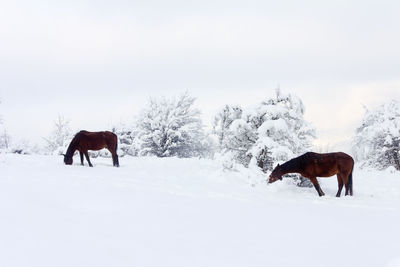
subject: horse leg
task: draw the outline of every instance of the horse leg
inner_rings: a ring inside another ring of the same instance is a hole
[[[83,152],[79,151],[80,155],[81,164],[83,167],[84,163],[84,159]]]
[[[343,186],[344,185],[343,180],[341,176],[342,175],[337,174],[338,186],[338,191],[336,195],[336,197],[340,197]]]
[[[352,170],[351,170],[349,175],[348,178],[348,182],[347,182],[349,186],[348,185],[349,189],[350,196],[353,196],[353,184],[352,179],[353,181],[352,176],[353,168],[352,166]]]
[[[110,152],[112,154],[113,166],[119,167],[118,155],[117,155],[116,151],[114,152],[109,148],[107,148]]]
[[[118,156],[115,152],[115,158],[114,162],[115,160],[115,165],[113,166],[119,167],[119,161]]]
[[[344,185],[346,188],[346,195],[345,193],[346,197],[348,195],[352,196],[353,194],[353,187],[352,180],[351,182],[349,178],[347,181],[346,180]]]
[[[315,188],[319,195],[320,196],[321,196],[325,195],[320,186],[317,179],[315,178],[317,177],[313,177],[308,179],[310,179],[310,180],[313,184]]]
[[[343,181],[344,182],[345,190],[345,196],[349,195],[350,187],[349,188],[348,178]],[[347,177],[349,176],[344,176]]]
[[[88,151],[84,151],[84,156],[85,154],[86,160],[87,160],[90,167],[94,167],[93,166],[91,163],[89,158]]]

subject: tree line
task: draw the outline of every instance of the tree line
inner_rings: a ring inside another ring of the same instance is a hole
[[[242,107],[238,105],[225,105],[215,114],[211,129],[207,130],[202,122],[200,110],[194,107],[195,99],[186,92],[177,97],[168,98],[164,97],[156,98],[151,98],[133,122],[113,126],[111,130],[119,136],[119,155],[142,156],[173,157],[187,158],[194,157],[221,158],[225,168],[235,169],[235,165],[254,166],[259,168],[265,172],[270,171],[277,162],[285,161],[313,149],[312,143],[316,136],[315,127],[304,119],[305,107],[300,98],[290,93],[286,94],[277,89],[275,95],[251,107]],[[396,101],[392,100],[373,110],[366,109],[364,116],[356,130],[352,142],[353,157],[361,162],[363,167],[369,166],[379,169],[384,169],[391,166],[400,171],[400,104]],[[60,115],[54,123],[53,131],[46,139],[46,152],[52,154],[63,154],[74,134],[71,129],[68,121]],[[0,149],[4,149],[10,145],[9,137],[5,136],[0,139]],[[106,151],[92,152],[92,156],[108,156]]]

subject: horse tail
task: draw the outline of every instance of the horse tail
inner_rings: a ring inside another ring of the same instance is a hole
[[[353,194],[353,180],[352,175],[354,167],[354,162],[350,173],[348,178],[347,187],[349,190],[350,196],[354,195]]]
[[[113,133],[115,137],[115,153],[117,153],[118,147],[118,136],[114,133]]]
[[[115,143],[115,150],[116,151],[112,152],[113,164],[114,166],[119,167],[118,152],[118,136],[114,133],[112,133],[113,138]]]

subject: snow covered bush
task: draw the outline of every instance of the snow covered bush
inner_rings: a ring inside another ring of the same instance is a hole
[[[2,133],[0,133],[0,149],[7,151],[10,147],[11,143],[11,136],[7,133],[6,129],[2,129],[0,126],[0,128],[2,131]]]
[[[243,109],[239,106],[235,105],[231,106],[226,104],[217,114],[214,119],[213,128],[213,133],[218,137],[218,146],[219,150],[224,156],[225,161],[229,161],[233,160],[246,166],[249,164],[249,158],[247,153],[249,149],[255,141],[255,137],[253,132],[249,125],[242,118]],[[227,166],[232,166],[229,162]]]
[[[151,98],[147,107],[143,109],[137,121],[135,128],[136,132],[133,146],[138,149],[139,155],[153,155],[159,157],[169,157],[173,156],[182,157],[188,157],[203,156],[208,153],[209,143],[207,138],[204,132],[199,110],[193,107],[195,98],[191,97],[187,92],[176,98],[168,99],[164,97],[157,99]]]
[[[392,100],[373,110],[366,110],[360,126],[356,129],[356,133],[353,139],[353,152],[357,160],[363,161],[362,166],[370,166],[379,169],[385,169],[391,166],[400,171],[400,103],[396,101]]]
[[[0,125],[4,124],[3,123],[2,116],[0,114]],[[0,100],[0,105],[1,103],[1,98]]]
[[[10,141],[10,137],[7,133],[6,129],[4,127],[2,117],[0,114],[0,132],[1,130],[0,139],[0,150],[2,150],[6,151],[9,147]],[[0,103],[1,105],[1,100]]]
[[[234,121],[241,118],[242,114],[243,111],[241,107],[236,105],[232,106],[228,105],[225,105],[217,114],[214,119],[213,128],[213,134],[215,134],[218,138],[218,143],[221,148],[226,146],[225,141],[229,131],[231,131],[229,129],[233,121]]]
[[[257,141],[249,152],[259,167],[263,161],[263,170],[271,170],[273,161],[286,161],[311,149],[312,143],[312,139],[315,138],[315,129],[311,124],[304,120],[304,116],[305,108],[301,100],[296,96],[289,94],[282,94],[278,88],[275,97],[263,102],[253,110],[247,114],[247,120],[256,132],[257,137]]]
[[[32,154],[41,154],[42,152],[41,148],[36,144],[32,144],[27,140],[23,139],[16,142],[13,142],[10,146],[10,147],[8,151],[15,154],[29,155]]]
[[[118,139],[118,155],[121,156],[129,155],[132,156],[137,156],[139,152],[137,147],[135,145],[135,138],[137,134],[137,133],[134,126],[129,126],[125,124],[120,124],[120,125],[113,127],[112,133],[113,132],[117,135]]]
[[[58,116],[57,120],[54,123],[54,127],[52,132],[48,138],[44,138],[47,144],[46,145],[46,151],[51,154],[62,155],[60,154],[65,153],[66,149],[73,137],[69,124],[69,121],[67,120],[62,116]]]
[[[276,162],[288,160],[305,152],[311,148],[311,142],[315,135],[315,129],[311,124],[304,120],[304,115],[305,109],[301,100],[295,96],[290,94],[284,95],[277,88],[275,97],[267,100],[252,108],[243,110],[238,107],[232,107],[226,106],[217,116],[214,123],[214,131],[218,136],[220,153],[225,154],[229,153],[234,161],[247,166],[250,164],[260,167],[264,172],[271,170]]]

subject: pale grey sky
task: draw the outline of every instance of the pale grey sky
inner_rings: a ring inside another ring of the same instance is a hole
[[[400,99],[400,15],[400,2],[395,1],[159,1],[1,1],[0,11],[0,113],[8,130],[15,139],[25,138],[37,141],[50,133],[53,122],[59,114],[69,118],[74,129],[101,130],[121,121],[129,122],[145,103],[149,96],[175,95],[186,90],[198,98],[197,105],[203,112],[204,123],[209,124],[216,110],[225,104],[238,103],[244,106],[257,103],[272,95],[278,83],[283,91],[297,94],[306,105],[306,118],[316,126],[319,138],[316,143],[331,144],[348,140],[363,113],[362,104],[374,107],[389,99]]]

